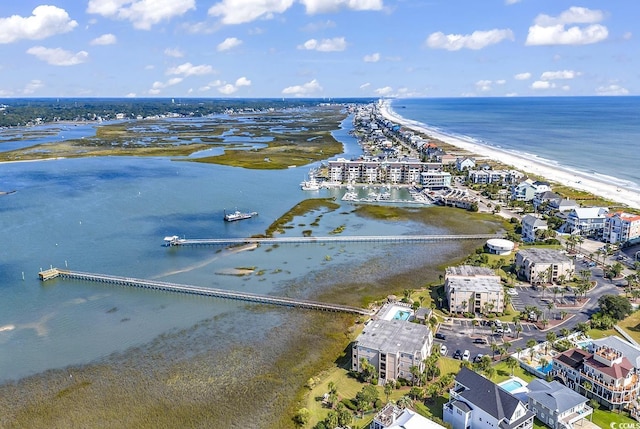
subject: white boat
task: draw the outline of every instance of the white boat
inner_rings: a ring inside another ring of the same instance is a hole
[[[315,191],[320,189],[320,183],[313,178],[309,179],[311,180],[301,182],[301,189],[307,191]]]
[[[224,219],[225,221],[230,222],[253,218],[251,217],[255,216],[259,214],[256,212],[241,212],[237,210],[235,211],[227,214],[225,210]]]

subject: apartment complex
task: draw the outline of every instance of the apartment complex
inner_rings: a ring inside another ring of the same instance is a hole
[[[432,330],[427,326],[409,322],[402,320],[395,319],[391,320],[371,320],[352,345],[352,370],[361,372],[361,359],[365,359],[377,369],[380,384],[384,384],[389,380],[395,380],[402,378],[412,381],[411,366],[417,366],[422,373],[424,369],[424,360],[429,356],[433,342]]]
[[[574,424],[592,415],[593,409],[587,405],[587,398],[556,381],[549,382],[539,379],[535,379],[527,385],[528,409],[538,417],[536,418],[552,429],[563,429],[572,428]]]
[[[491,312],[500,313],[504,312],[504,291],[500,278],[490,268],[463,265],[463,266],[448,267],[445,272],[445,292],[450,311],[460,313],[470,312],[471,313],[487,313]]]
[[[333,182],[342,183],[367,183],[416,184],[421,183],[421,173],[440,171],[442,168],[442,163],[426,163],[411,159],[405,160],[399,160],[381,161],[377,159],[363,160],[349,160],[342,158],[328,162],[329,166],[329,180]]]
[[[527,406],[513,395],[484,377],[463,366],[457,375],[454,386],[450,391],[450,399],[443,407],[443,420],[455,429],[495,429],[499,428],[520,429],[529,429],[533,427],[534,414],[527,410]]]
[[[640,385],[636,368],[623,353],[611,347],[598,345],[592,353],[581,349],[571,349],[557,355],[553,359],[551,373],[568,387],[588,397],[593,398],[609,409],[621,410],[637,400]]]
[[[568,213],[565,224],[563,226],[563,232],[571,234],[577,234],[583,236],[592,236],[596,238],[602,237],[608,212],[608,209],[603,207],[586,207],[584,208],[575,208]]]
[[[468,170],[468,180],[475,184],[492,184],[494,183],[503,185],[512,184],[523,177],[522,173],[514,170]]]
[[[575,269],[574,261],[564,253],[558,250],[533,248],[519,250],[516,254],[515,263],[519,276],[525,279],[532,284],[541,283],[548,283],[558,281],[560,276],[565,276],[562,278],[569,279],[574,275]]]
[[[605,221],[603,235],[603,241],[610,243],[623,243],[637,241],[640,239],[640,215],[631,214],[620,211],[608,215]]]

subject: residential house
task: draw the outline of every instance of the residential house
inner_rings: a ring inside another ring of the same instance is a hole
[[[536,233],[538,230],[544,231],[548,230],[548,226],[546,221],[538,217],[533,215],[527,214],[522,218],[521,222],[522,230],[522,234],[521,232],[523,242],[534,242],[537,240]]]
[[[538,211],[542,211],[545,207],[550,205],[553,202],[559,202],[562,198],[561,196],[551,191],[547,191],[545,192],[539,193],[535,195],[532,201],[534,208]]]
[[[444,165],[450,165],[455,164],[456,160],[456,156],[444,153],[437,157],[438,162],[442,163]]]
[[[389,403],[377,413],[368,429],[445,429],[443,426],[428,419],[407,408],[398,408],[394,403]]]
[[[619,351],[626,357],[637,370],[640,370],[640,347],[634,345],[615,335],[611,335],[603,338],[591,341],[592,345],[588,350],[593,353],[598,347],[608,347]]]
[[[527,410],[527,406],[513,395],[481,375],[463,366],[457,375],[454,386],[450,391],[450,399],[443,407],[443,421],[452,425],[453,429],[498,429],[502,428],[517,429],[528,429],[533,427],[534,414]]]
[[[457,158],[456,161],[456,169],[459,171],[469,170],[475,168],[476,164],[474,158],[464,157],[462,158]]]
[[[504,289],[502,285],[500,277],[488,268],[463,265],[462,266],[448,267],[445,271],[445,292],[450,311],[454,312],[463,313],[467,312],[474,313],[490,312],[503,313],[505,304],[504,299]]]
[[[556,282],[560,279],[560,275],[564,279],[569,279],[574,275],[575,269],[574,261],[561,251],[552,249],[545,249],[531,248],[519,250],[516,254],[515,263],[518,275],[533,284],[537,283]]]
[[[568,214],[565,223],[562,228],[565,233],[574,234],[578,234],[582,236],[588,236],[598,238],[602,237],[606,218],[608,213],[608,209],[603,207],[592,207],[578,208],[580,207],[571,210]]]
[[[626,408],[637,401],[640,384],[637,371],[631,361],[619,351],[613,348],[605,346],[597,346],[592,353],[579,349],[570,349],[553,357],[551,374],[562,382],[568,387],[584,395],[588,398],[592,398],[609,409],[621,410]]]
[[[572,428],[574,424],[592,415],[593,409],[587,405],[588,399],[571,389],[556,381],[549,382],[539,379],[535,379],[527,385],[528,409],[536,415],[537,419],[552,429],[561,429]]]
[[[536,194],[540,194],[551,190],[550,184],[547,182],[539,181],[535,181],[528,179],[514,186],[512,189],[511,199],[518,201],[523,201],[528,202],[533,200]]]
[[[395,319],[393,320],[373,320],[365,326],[363,331],[354,342],[352,348],[352,370],[361,372],[361,359],[365,359],[377,370],[380,384],[384,384],[389,380],[401,378],[412,380],[411,367],[416,365],[422,373],[424,369],[424,360],[430,355],[433,339],[432,331],[428,326]]]
[[[603,241],[610,243],[624,243],[640,241],[640,215],[632,214],[620,211],[614,213],[608,214],[605,220],[605,224],[603,232]]]

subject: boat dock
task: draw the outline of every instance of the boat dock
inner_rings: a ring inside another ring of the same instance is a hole
[[[362,315],[371,315],[370,311],[365,309],[335,304],[324,303],[315,301],[273,296],[211,288],[134,278],[74,271],[54,267],[39,272],[39,276],[42,281],[50,280],[58,277],[75,280],[96,282],[154,290],[212,297],[245,301],[257,303],[317,310]]]
[[[296,244],[319,243],[345,243],[349,242],[354,243],[372,243],[376,242],[381,243],[433,242],[463,240],[484,240],[494,238],[502,238],[502,235],[492,234],[465,234],[460,235],[407,235],[385,236],[349,236],[287,237],[267,238],[263,237],[235,238],[222,238],[188,239],[177,236],[164,237],[164,242],[166,246],[231,245],[255,243],[258,244]]]

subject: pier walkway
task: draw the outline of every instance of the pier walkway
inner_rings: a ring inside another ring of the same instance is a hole
[[[288,237],[266,238],[262,237],[236,238],[222,238],[188,239],[177,236],[169,236],[164,238],[164,242],[166,246],[229,245],[255,243],[264,244],[283,244],[328,243],[345,243],[350,242],[354,243],[358,242],[365,243],[383,242],[390,243],[417,242],[432,242],[462,240],[473,240],[497,238],[503,237],[497,234],[464,234],[462,235],[407,235],[385,236],[332,236]]]
[[[39,272],[40,280],[45,281],[59,277],[77,280],[96,282],[155,290],[237,300],[266,304],[334,312],[338,312],[362,315],[370,315],[370,311],[360,308],[285,297],[280,297],[219,289],[172,283],[159,281],[90,273],[61,269],[53,267]]]

